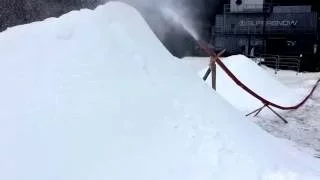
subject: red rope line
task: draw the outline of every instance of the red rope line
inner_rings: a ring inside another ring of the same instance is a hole
[[[270,106],[283,110],[294,110],[299,108],[311,97],[318,85],[320,81],[320,77],[317,81],[313,87],[308,95],[299,103],[293,106],[282,106],[272,102],[264,98],[252,90],[239,80],[224,64],[216,54],[215,52],[211,51],[208,47],[207,43],[206,43],[202,41],[198,41],[198,42],[200,46],[209,56],[214,57],[215,61],[230,78],[239,86],[248,93],[254,97],[259,100],[264,104],[268,106]]]

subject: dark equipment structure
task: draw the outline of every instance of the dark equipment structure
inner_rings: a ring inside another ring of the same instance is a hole
[[[224,4],[223,13],[216,15],[215,24],[212,29],[212,33],[211,46],[216,52],[226,48],[227,50],[226,55],[239,54],[243,54],[253,58],[258,57],[263,58],[265,63],[276,68],[287,69],[298,68],[298,71],[320,71],[319,40],[319,23],[318,13],[313,10],[311,5],[283,5],[275,4],[267,0],[230,0],[228,4]]]

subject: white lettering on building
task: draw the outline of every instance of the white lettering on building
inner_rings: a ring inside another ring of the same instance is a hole
[[[298,22],[297,20],[293,20],[289,21],[291,20],[276,21],[263,21],[259,20],[255,21],[249,20],[241,20],[239,23],[240,26],[263,26],[265,22],[265,25],[268,26],[295,26],[299,23]]]

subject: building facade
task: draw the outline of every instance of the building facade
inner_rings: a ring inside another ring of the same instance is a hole
[[[318,13],[313,11],[312,10],[311,6],[287,6],[275,5],[264,0],[230,0],[229,4],[225,4],[223,13],[216,15],[215,24],[213,28],[211,44],[215,50],[227,49],[228,54],[244,54],[248,56],[255,56],[261,54],[292,55],[314,55],[318,54]]]

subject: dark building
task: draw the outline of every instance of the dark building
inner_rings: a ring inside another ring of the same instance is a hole
[[[266,0],[230,0],[228,4],[224,4],[223,13],[216,15],[215,22],[213,29],[211,44],[215,50],[227,49],[228,54],[244,54],[248,56],[257,56],[265,54],[284,56],[295,56],[308,58],[308,64],[305,66],[310,66],[315,67],[318,62],[319,54],[318,46],[319,42],[318,13],[313,9],[311,5],[289,5],[275,4]]]

